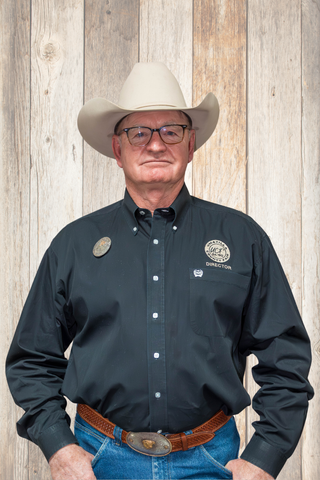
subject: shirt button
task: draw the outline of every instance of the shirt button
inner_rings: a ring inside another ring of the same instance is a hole
[[[158,281],[159,279],[159,277],[157,276],[153,276],[153,280],[155,281]]]
[[[153,242],[156,246],[159,242],[158,239],[154,239]]]
[[[140,215],[145,215],[145,211],[141,210],[140,213]]]
[[[156,318],[154,319],[158,318],[158,313],[153,313],[153,318]]]
[[[177,226],[173,226],[173,230],[177,231],[175,230],[177,230]]]
[[[162,430],[158,430],[157,433],[160,434],[162,433]]]
[[[157,352],[154,353],[154,358],[158,359],[159,357],[159,353]]]
[[[156,392],[155,395],[156,398],[160,398],[161,397],[161,393],[160,392]]]
[[[134,227],[133,230],[135,232],[138,230],[137,227]]]

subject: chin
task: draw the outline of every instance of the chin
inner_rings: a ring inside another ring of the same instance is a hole
[[[157,171],[149,172],[149,174],[144,175],[142,179],[144,181],[147,183],[162,183],[160,182],[166,183],[172,181],[172,176],[165,173],[164,171],[159,170]]]
[[[163,183],[163,184],[172,182],[172,179],[170,178],[166,178],[159,176],[155,176],[151,178],[150,178],[145,181],[145,183],[152,184],[159,184]]]

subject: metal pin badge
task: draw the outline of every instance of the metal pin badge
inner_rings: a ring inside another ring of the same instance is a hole
[[[109,250],[111,246],[111,239],[108,237],[102,237],[94,246],[93,251],[93,255],[96,257],[101,257],[106,254]]]

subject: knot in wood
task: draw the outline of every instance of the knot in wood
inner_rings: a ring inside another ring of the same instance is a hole
[[[54,63],[58,61],[60,57],[60,47],[58,43],[53,42],[49,42],[42,47],[41,52],[41,58],[46,61],[50,63]]]

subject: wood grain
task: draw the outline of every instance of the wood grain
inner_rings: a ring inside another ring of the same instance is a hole
[[[193,0],[180,0],[159,2],[159,0],[140,0],[140,25],[139,62],[164,62],[178,80],[188,106],[192,106],[192,70],[193,18]],[[192,162],[187,169],[185,180],[191,194],[192,192]]]
[[[3,367],[18,319],[29,288],[29,174],[30,152],[29,138],[30,120],[30,6],[28,0],[18,0],[14,2],[2,2],[0,17],[0,94],[1,98],[0,127],[0,197],[1,201],[0,216],[0,256],[1,270],[0,293],[1,326],[0,347],[0,362],[2,366],[0,378],[0,426],[1,430],[0,443],[0,479],[26,480],[28,476],[28,442],[17,436],[15,424],[23,412],[15,406],[8,389]]]
[[[30,225],[31,244],[30,253],[30,277],[33,278],[41,258],[52,239],[61,228],[82,214],[82,141],[77,129],[77,116],[83,100],[83,0],[40,0],[32,6],[31,52],[31,188]],[[29,466],[32,478],[43,480],[50,477],[47,463],[39,449],[31,443]]]
[[[133,66],[138,60],[139,4],[138,0],[129,1],[123,0],[110,0],[98,2],[90,0],[85,3],[85,101],[95,97],[104,97],[111,101],[117,103],[121,88]],[[84,175],[83,210],[85,214],[112,203],[123,198],[125,186],[123,172],[117,165],[115,159],[110,159],[98,153],[85,143],[84,148]]]
[[[269,234],[282,263],[299,308],[301,308],[301,125],[301,9],[300,0],[294,0],[290,2],[274,0],[263,2],[256,0],[249,0],[248,6],[248,212]],[[300,479],[300,458],[301,450],[299,446],[294,455],[288,462],[278,478],[296,480]],[[249,438],[252,432],[251,422],[257,417],[249,410],[247,430]],[[252,379],[248,374],[248,386],[252,396],[256,389]]]
[[[33,251],[31,262],[31,276],[33,277],[39,262],[50,241],[63,226],[81,215],[82,211],[81,197],[82,189],[82,141],[77,128],[77,115],[82,105],[83,93],[83,9],[82,0],[39,0],[32,10],[31,63],[32,72],[31,99],[31,233]]]
[[[302,315],[311,339],[313,362],[310,375],[310,379],[315,391],[315,398],[311,401],[302,443],[302,480],[312,480],[320,478],[320,439],[318,434],[320,427],[320,407],[319,403],[320,387],[320,327],[319,323],[320,301],[320,276],[319,269],[320,247],[320,139],[319,135],[320,115],[319,93],[320,89],[320,1],[304,0],[302,4],[302,91],[303,103],[302,126],[302,254],[303,269],[302,300]]]
[[[193,103],[198,104],[210,90],[217,96],[220,106],[220,117],[216,131],[206,144],[197,152],[193,164],[193,176],[194,192],[196,196],[245,211],[246,207],[246,2],[242,0],[236,2],[229,0],[218,0],[213,2],[209,0],[194,0],[194,37],[193,86]]]
[[[198,197],[245,211],[246,207],[246,2],[242,0],[237,2],[226,0],[219,0],[214,2],[207,0],[194,0],[194,18],[193,105],[198,104],[208,92],[212,91],[218,99],[220,107],[220,116],[217,128],[213,135],[200,150],[196,152],[193,164],[193,192]],[[240,453],[244,449],[246,437],[245,424],[245,411],[236,417],[237,426],[241,437]]]

